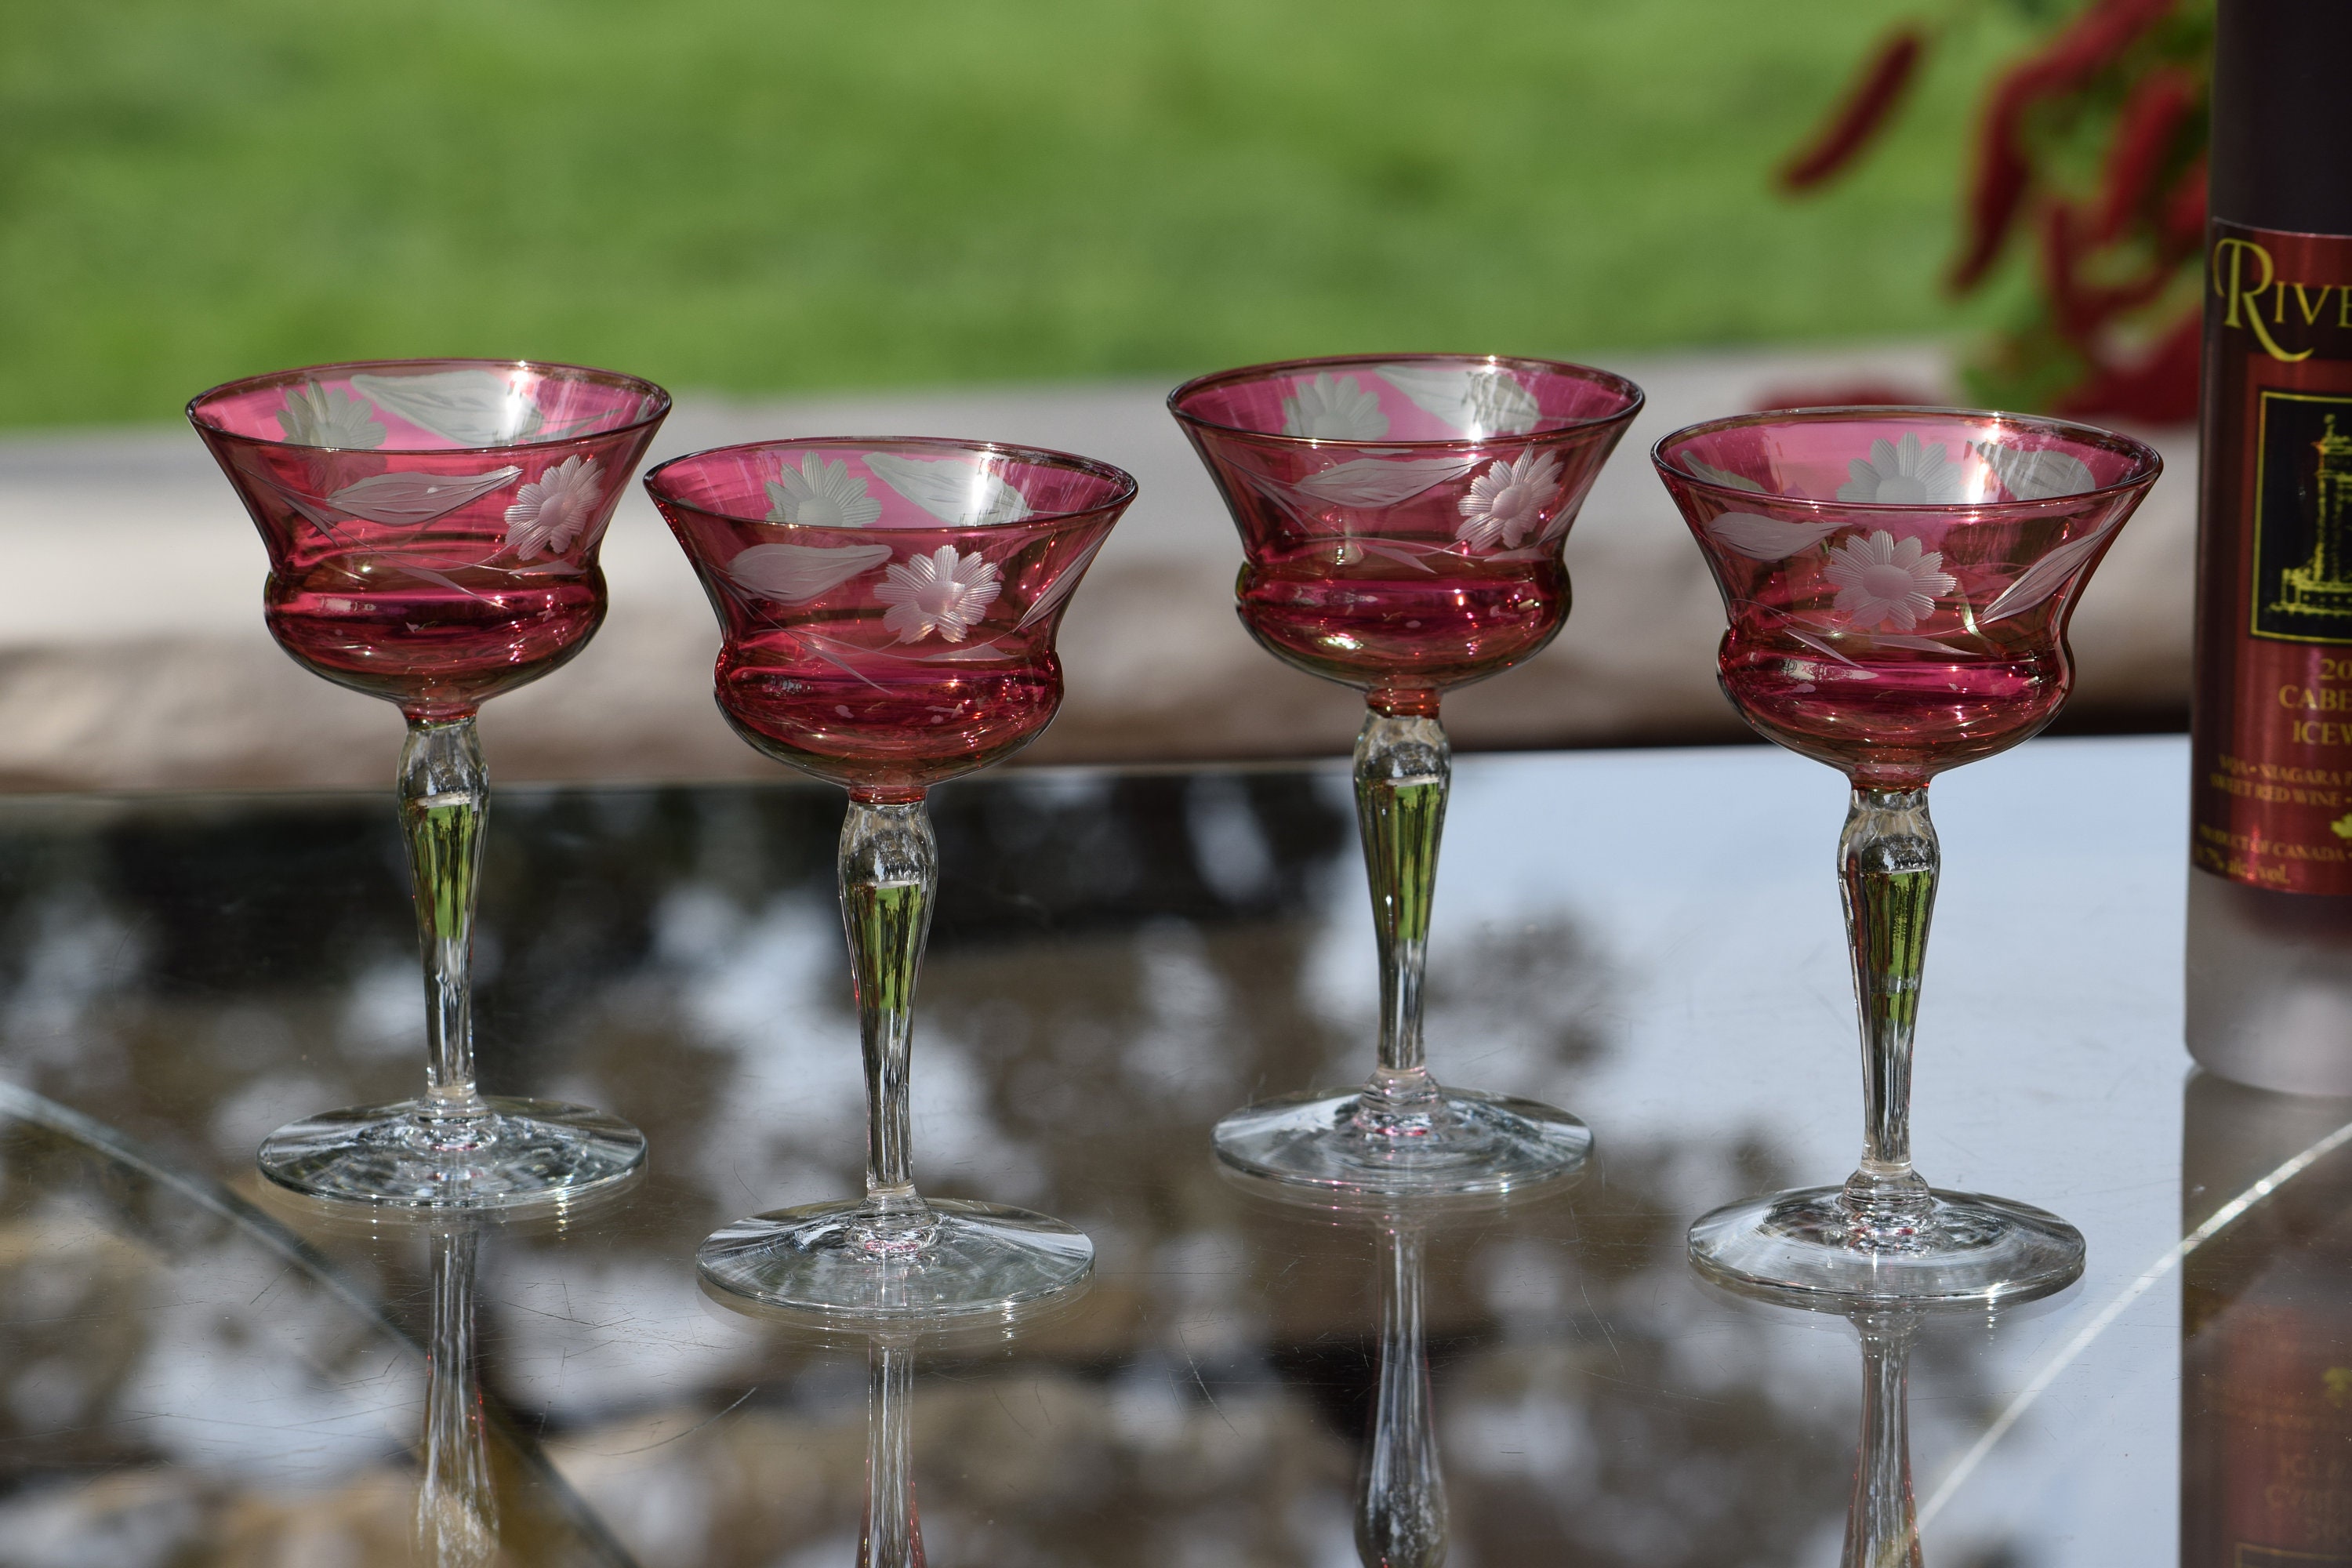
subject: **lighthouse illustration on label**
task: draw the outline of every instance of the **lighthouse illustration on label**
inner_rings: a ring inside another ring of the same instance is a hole
[[[2258,637],[2303,642],[2352,643],[2352,435],[2337,430],[2339,413],[2352,415],[2352,399],[2264,390],[2262,405],[2256,526],[2256,596],[2251,630]]]

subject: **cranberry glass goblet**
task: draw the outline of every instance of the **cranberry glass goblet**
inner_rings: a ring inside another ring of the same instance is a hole
[[[716,449],[662,464],[645,481],[706,587],[722,625],[715,689],[721,713],[756,751],[850,792],[838,859],[840,899],[859,1015],[867,1099],[866,1196],[765,1214],[726,1227],[702,1244],[698,1268],[709,1287],[760,1305],[876,1321],[1006,1310],[1076,1286],[1092,1268],[1091,1242],[1062,1223],[1013,1207],[919,1197],[912,1181],[908,1092],[913,990],[933,907],[938,855],[923,800],[929,786],[993,763],[1034,740],[1053,718],[1064,689],[1053,642],[1069,595],[1136,491],[1132,479],[1109,466],[1063,454],[971,441],[892,438],[775,441]]]
[[[1716,574],[1730,619],[1718,656],[1722,686],[1750,725],[1779,744],[1844,772],[1853,788],[1838,862],[1861,1021],[1865,1120],[1862,1164],[1843,1186],[1803,1189],[1738,1203],[1701,1217],[1689,1235],[1696,1266],[1727,1284],[1848,1302],[2000,1301],[2051,1292],[2080,1273],[2084,1239],[2058,1217],[2021,1203],[1929,1187],[1910,1163],[1909,1097],[1914,1027],[1940,857],[1927,794],[1935,774],[2018,744],[2052,721],[2072,683],[2065,627],[2081,588],[2162,467],[2142,443],[2079,425],[2002,414],[1930,409],[1835,408],[1769,413],[1695,426],[1659,441],[1653,458]]]
[[[1354,753],[1355,791],[1379,945],[1381,992],[1378,1065],[1362,1089],[1314,1090],[1257,1104],[1225,1118],[1213,1133],[1218,1156],[1245,1174],[1331,1191],[1392,1194],[1495,1193],[1564,1173],[1584,1161],[1591,1134],[1574,1116],[1533,1101],[1439,1087],[1423,1062],[1423,982],[1437,858],[1450,778],[1450,747],[1437,715],[1444,690],[1496,674],[1540,651],[1560,629],[1570,602],[1562,544],[1586,491],[1643,402],[1638,387],[1605,372],[1538,360],[1423,355],[1288,362],[1218,373],[1180,386],[1169,405],[1222,491],[1239,531],[1246,562],[1235,590],[1241,621],[1269,652],[1307,672],[1363,689],[1370,710]]]
[[[576,655],[604,618],[606,596],[596,552],[622,489],[670,406],[667,394],[649,382],[605,372],[533,363],[434,360],[338,364],[279,373],[222,385],[194,399],[187,414],[256,521],[270,559],[264,609],[270,632],[296,662],[332,681],[398,704],[409,722],[397,787],[414,883],[426,990],[427,1085],[423,1097],[392,1105],[332,1112],[281,1128],[262,1143],[257,1163],[274,1182],[317,1197],[380,1205],[488,1209],[568,1200],[626,1177],[644,1159],[643,1135],[622,1121],[581,1106],[479,1094],[470,1037],[470,943],[488,789],[474,720],[483,700],[536,679]]]

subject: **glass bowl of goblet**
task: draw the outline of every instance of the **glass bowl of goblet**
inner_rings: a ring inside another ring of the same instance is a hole
[[[397,784],[425,973],[427,1082],[423,1096],[395,1104],[327,1113],[281,1128],[261,1144],[258,1165],[276,1183],[319,1198],[400,1206],[499,1209],[570,1200],[628,1177],[644,1160],[643,1136],[618,1118],[578,1105],[479,1093],[471,1039],[471,938],[489,786],[474,722],[481,702],[544,676],[577,654],[603,620],[607,598],[596,555],[620,493],[671,405],[663,389],[635,377],[579,367],[514,361],[425,360],[344,363],[276,373],[221,385],[193,399],[186,413],[256,521],[269,557],[265,620],[281,648],[313,674],[398,705],[408,725]]]
[[[1244,1175],[1342,1194],[1491,1194],[1560,1176],[1586,1159],[1591,1134],[1575,1116],[1532,1100],[1440,1086],[1423,1062],[1422,992],[1437,858],[1450,780],[1450,746],[1438,717],[1444,691],[1501,673],[1542,650],[1563,626],[1570,595],[1561,549],[1584,495],[1643,401],[1633,384],[1605,372],[1554,362],[1469,354],[1299,360],[1216,373],[1177,388],[1169,405],[1220,489],[1239,531],[1245,561],[1236,589],[1237,613],[1255,639],[1286,664],[1363,691],[1369,711],[1355,750],[1355,794],[1379,945],[1381,993],[1378,1064],[1362,1088],[1310,1090],[1253,1105],[1224,1119],[1213,1134],[1217,1156]]]
[[[1822,408],[1765,413],[1691,426],[1658,442],[1653,458],[1717,577],[1729,619],[1717,660],[1722,687],[1748,723],[1769,740],[1846,773],[1852,795],[1837,858],[1861,1024],[1864,1096],[1864,1157],[1843,1185],[1801,1189],[1736,1203],[1698,1219],[1689,1234],[1694,1264],[1724,1284],[1824,1300],[1903,1303],[2023,1300],[2063,1288],[2083,1268],[2083,1237],[2053,1214],[2012,1200],[1932,1188],[1911,1164],[1910,1085],[1916,1017],[1941,854],[1927,806],[1934,776],[2025,741],[2053,719],[2072,685],[2066,622],[2095,566],[2162,468],[2145,444],[2083,425],[1998,413],[1922,408]]]
[[[1037,1213],[986,1203],[926,1199],[914,1188],[908,1100],[913,991],[932,910],[939,858],[924,801],[929,787],[1001,761],[1035,738],[1054,716],[1064,689],[1054,641],[1067,599],[1136,491],[1132,479],[1110,466],[1055,452],[953,439],[843,438],[764,442],[710,450],[660,465],[645,480],[702,582],[722,624],[714,689],[723,716],[756,751],[849,792],[838,857],[840,900],[859,1016],[868,1113],[865,1196],[763,1214],[726,1227],[702,1244],[697,1266],[707,1287],[760,1306],[877,1321],[1010,1310],[1076,1287],[1092,1269],[1092,1244],[1078,1231]]]

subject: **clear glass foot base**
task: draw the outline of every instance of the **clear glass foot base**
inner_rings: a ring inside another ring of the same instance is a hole
[[[1538,1101],[1442,1088],[1420,1109],[1402,1113],[1380,1106],[1360,1091],[1312,1091],[1258,1103],[1225,1117],[1213,1131],[1213,1145],[1222,1162],[1250,1177],[1340,1193],[1390,1195],[1496,1194],[1560,1178],[1583,1165],[1593,1143],[1590,1129],[1575,1117]]]
[[[781,1210],[739,1221],[708,1237],[697,1254],[697,1269],[708,1288],[756,1307],[867,1320],[916,1319],[1004,1310],[1055,1295],[1086,1281],[1093,1268],[1093,1246],[1085,1235],[1056,1220],[1023,1209],[974,1202],[929,1200],[918,1222],[880,1227],[865,1200],[844,1200]]]
[[[1995,1197],[1937,1189],[1927,1218],[1905,1243],[1873,1247],[1859,1241],[1838,1186],[1790,1191],[1736,1203],[1706,1215],[1691,1226],[1688,1250],[1699,1272],[1737,1291],[1776,1295],[1809,1302],[1891,1303],[2018,1302],[2055,1292],[2079,1277],[2084,1263],[2084,1239],[2073,1226],[2044,1210]]]
[[[330,1112],[285,1126],[263,1141],[257,1161],[264,1175],[288,1189],[326,1201],[425,1209],[505,1210],[566,1203],[628,1179],[645,1162],[644,1134],[615,1117],[583,1106],[524,1099],[481,1097],[469,1113],[452,1116],[446,1107],[422,1100]]]

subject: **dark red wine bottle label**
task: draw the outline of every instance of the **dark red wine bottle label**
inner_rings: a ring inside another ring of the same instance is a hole
[[[2352,895],[2352,237],[2270,231],[2216,221],[2210,226],[2205,310],[2191,862],[2252,886],[2290,892]]]

